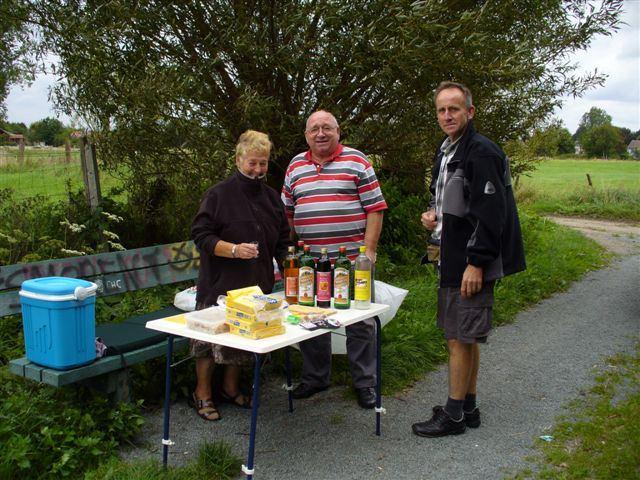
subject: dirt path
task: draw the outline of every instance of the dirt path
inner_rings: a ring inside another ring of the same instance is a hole
[[[592,239],[614,253],[622,255],[626,255],[640,252],[640,225],[636,223],[579,218],[573,217],[551,216],[547,216],[547,218],[561,225],[567,226],[581,231],[586,236]]]

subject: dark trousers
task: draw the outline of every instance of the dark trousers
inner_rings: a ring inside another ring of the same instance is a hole
[[[354,388],[372,387],[376,385],[376,357],[375,334],[375,322],[372,317],[345,328],[347,336],[346,345],[348,360]],[[313,386],[326,386],[330,385],[331,363],[331,334],[329,333],[304,341],[299,344],[303,359],[301,382]],[[372,299],[376,298],[372,281]]]

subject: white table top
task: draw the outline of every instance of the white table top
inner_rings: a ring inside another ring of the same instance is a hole
[[[146,328],[155,330],[178,336],[190,338],[235,348],[259,354],[263,354],[333,331],[328,329],[306,330],[298,325],[294,325],[284,322],[286,333],[258,340],[251,339],[229,333],[225,333],[213,335],[197,331],[187,328],[184,313],[170,317],[146,322]],[[387,305],[371,303],[370,309],[360,310],[352,308],[347,310],[338,310],[330,318],[338,320],[344,327],[375,316],[387,311],[390,307]]]

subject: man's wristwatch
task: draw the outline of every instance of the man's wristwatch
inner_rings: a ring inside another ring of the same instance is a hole
[[[237,244],[234,244],[232,247],[231,251],[232,257],[232,258],[236,258],[236,252]]]

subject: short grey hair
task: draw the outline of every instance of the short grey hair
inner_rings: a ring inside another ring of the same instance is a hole
[[[459,90],[464,94],[466,107],[468,110],[473,104],[471,91],[467,87],[461,83],[450,81],[442,81],[437,87],[435,91],[434,98],[434,104],[440,92],[446,89],[455,88]]]

